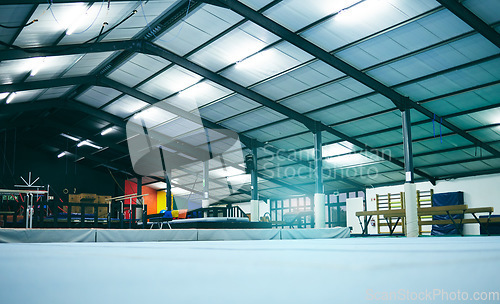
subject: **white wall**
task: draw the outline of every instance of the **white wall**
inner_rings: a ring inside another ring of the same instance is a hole
[[[464,192],[464,197],[465,203],[470,207],[494,207],[494,214],[500,214],[500,174],[489,175],[470,177],[444,181],[438,181],[435,187],[430,182],[416,183],[417,190],[426,191],[433,189],[435,193],[453,192],[460,191]],[[398,193],[404,191],[404,187],[402,183],[401,185],[376,188],[370,188],[366,190],[366,194],[367,210],[376,210],[376,204],[375,200],[376,194]],[[468,235],[479,235],[479,224],[468,224],[464,226],[464,233]],[[376,233],[376,226],[375,229],[370,229],[370,233]],[[472,215],[466,215],[466,217],[472,217]]]
[[[351,233],[356,234],[360,234],[362,233],[362,229],[357,216],[355,214],[356,212],[365,210],[364,209],[364,198],[360,197],[356,197],[358,198],[348,198],[346,201],[346,217],[347,227],[351,227]]]

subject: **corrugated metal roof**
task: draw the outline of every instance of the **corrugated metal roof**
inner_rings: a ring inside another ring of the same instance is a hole
[[[42,1],[37,5],[0,5],[0,95],[2,117],[8,119],[20,116],[28,121],[39,114],[42,104],[60,109],[43,114],[67,127],[84,129],[95,134],[111,126],[126,139],[127,123],[131,122],[179,141],[184,149],[176,155],[189,159],[196,149],[207,150],[205,127],[220,129],[211,136],[218,150],[216,170],[225,166],[231,170],[243,170],[243,154],[248,154],[251,140],[259,146],[259,169],[263,173],[303,172],[282,178],[268,175],[261,179],[263,198],[313,190],[313,121],[322,123],[324,167],[329,170],[344,170],[344,176],[326,175],[326,189],[357,188],[403,181],[401,114],[382,88],[405,96],[415,102],[412,112],[415,163],[419,178],[447,178],[482,172],[500,171],[500,111],[500,47],[434,0],[411,1],[393,0],[298,1],[245,0],[241,2],[307,40],[299,43],[273,32],[274,28],[257,25],[257,21],[226,8],[186,0],[170,1],[111,1],[109,11],[106,2],[59,3],[50,4]],[[467,0],[460,3],[498,32],[500,28],[499,2],[491,0]],[[177,178],[176,187],[198,194],[203,167],[199,161],[172,172]],[[379,85],[365,86],[357,75],[317,55],[310,46],[311,42],[365,75],[371,76]],[[122,171],[133,170],[118,159],[125,155],[122,142],[100,152],[92,151]],[[218,177],[213,189],[214,197],[230,199],[226,177]],[[37,46],[49,48],[28,56],[32,50],[16,53],[18,49]],[[233,198],[248,199],[248,186]],[[9,109],[20,103],[26,110],[19,114]],[[81,119],[74,121],[67,115],[74,112],[80,113]],[[19,26],[36,18],[38,22],[19,28],[4,28]],[[441,118],[455,126],[448,128],[441,125]],[[90,139],[98,144],[100,134]],[[54,140],[52,150],[57,150],[58,141]],[[122,47],[132,39],[136,44]],[[108,23],[100,36],[103,21]],[[369,167],[379,174],[368,174]],[[52,145],[48,137],[43,145]],[[159,51],[151,51],[149,43]]]

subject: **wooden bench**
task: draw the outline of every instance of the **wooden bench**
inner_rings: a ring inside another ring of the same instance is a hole
[[[461,227],[462,224],[486,224],[486,230],[487,232],[489,223],[500,222],[500,218],[490,218],[494,210],[493,207],[488,207],[470,208],[466,205],[451,205],[449,206],[430,207],[422,208],[417,208],[417,214],[419,218],[418,225],[432,225],[453,224],[457,229],[461,235],[463,235]],[[363,231],[362,234],[366,236],[368,224],[373,216],[381,215],[385,218],[390,231],[390,235],[392,235],[400,220],[405,217],[405,210],[403,209],[391,210],[363,211],[356,212],[356,216],[357,216]],[[422,220],[421,216],[432,216],[435,215],[448,215],[448,220]],[[489,214],[488,218],[478,218],[476,213],[487,213]],[[474,218],[470,219],[463,219],[464,214],[472,214]],[[462,218],[460,219],[454,219],[451,215],[461,214]],[[361,217],[369,217],[364,226],[361,220]],[[396,222],[393,226],[389,221],[390,218],[397,218]]]
[[[361,226],[362,230],[362,235],[367,235],[368,229],[368,225],[371,220],[373,216],[382,215],[385,219],[390,230],[390,235],[392,235],[398,223],[405,215],[405,209],[393,209],[391,210],[387,210],[365,211],[359,211],[355,213]],[[395,225],[390,225],[389,218],[397,218]],[[364,226],[361,220],[361,217],[368,217]]]

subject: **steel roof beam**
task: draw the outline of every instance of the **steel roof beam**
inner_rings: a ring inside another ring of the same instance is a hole
[[[475,30],[446,40],[444,40],[429,46],[400,56],[374,65],[366,68],[360,71],[365,73],[387,65],[437,48],[461,39],[469,37],[475,34]],[[348,104],[355,101],[377,95],[379,92],[372,92],[344,100],[336,103],[311,110],[303,113],[304,115],[308,115],[322,111],[327,109],[331,109],[339,106]],[[282,102],[301,95],[324,87],[336,83],[338,83],[349,78],[349,76],[343,76],[303,90],[279,99],[277,102]],[[430,74],[430,77],[435,77],[454,70],[470,67],[468,66],[479,64],[485,61],[496,59],[496,55],[485,58],[444,70]],[[252,109],[226,118],[219,121],[216,123],[221,123],[228,120],[245,114],[256,109]],[[391,87],[393,89],[398,88],[401,86],[420,80],[421,79],[415,79],[402,83],[404,84],[397,84]],[[279,120],[260,127],[254,128],[256,129],[270,126],[289,120],[288,117],[287,119]],[[251,129],[244,132],[250,132],[255,129]],[[423,101],[417,101],[422,105]],[[337,53],[337,51],[333,51],[332,54]],[[311,62],[318,59],[314,59],[309,62]]]
[[[217,0],[231,8],[230,9],[260,26],[310,54],[376,91],[388,98],[402,111],[409,107],[415,108],[416,110],[429,117],[433,117],[434,113],[408,98],[402,95],[385,85],[324,50],[268,18],[239,2],[235,0]],[[500,152],[492,147],[483,143],[475,137],[468,134],[459,128],[447,121],[443,120],[442,124],[446,127],[468,140],[481,146],[494,155],[500,155]]]
[[[106,78],[100,78],[99,83],[115,89],[121,92],[136,98],[144,101],[152,105],[156,104],[161,101],[157,99],[134,89],[126,86],[113,80]],[[208,127],[212,129],[220,129],[229,130],[222,126],[216,124],[201,117],[196,116],[193,114],[185,111],[181,109],[169,104],[166,110],[179,116],[197,122],[201,118],[203,124]],[[265,144],[250,138],[243,135],[239,136],[241,142],[243,142],[249,149],[252,145],[256,145],[258,147],[265,147]],[[275,183],[279,183],[279,181],[275,179],[270,179],[260,174],[259,173],[259,177],[267,179]],[[293,186],[289,185],[287,187],[300,193],[301,189],[292,189]],[[364,185],[359,184],[355,184],[359,187]],[[266,148],[269,150],[272,148],[268,147]]]
[[[124,129],[126,128],[126,122],[122,120],[122,119],[118,117],[83,103],[72,100],[70,100],[66,105],[67,108],[84,113],[97,118],[107,121],[112,124],[116,126],[120,127]]]
[[[190,61],[159,46],[150,42],[144,41],[143,44],[143,52],[153,55],[159,56],[165,59],[175,63],[207,79],[209,79],[231,90],[255,101],[266,106],[271,109],[286,116],[288,116],[300,122],[310,129],[315,128],[315,121],[309,118],[304,116],[298,112],[286,107],[271,100],[256,92],[250,90],[220,75],[202,67]]]
[[[97,144],[104,147],[109,147],[110,149],[123,154],[128,155],[128,148],[114,143],[104,139],[80,128],[67,126],[59,122],[51,121],[50,120],[44,122],[47,126],[61,129],[71,133],[73,135],[79,136],[86,139],[90,139]],[[240,193],[249,195],[249,191],[239,190]],[[224,185],[224,184],[216,180],[214,182],[220,185]]]
[[[174,24],[186,16],[185,12],[187,12],[189,7],[191,11],[201,4],[197,1],[191,0],[178,0],[175,4],[165,11],[158,17],[154,20],[146,27],[136,34],[132,39],[151,39],[161,34],[170,28]],[[100,64],[95,70],[95,75],[102,76],[106,75],[128,60],[135,52],[128,49],[113,55]],[[81,85],[76,88],[66,93],[64,97],[71,98],[76,97],[88,88],[88,85]],[[99,43],[97,40],[95,44]]]
[[[500,168],[496,168],[496,169],[487,170],[479,171],[472,171],[475,173],[471,174],[467,172],[455,174],[451,174],[444,176],[441,178],[439,178],[443,180],[448,179],[454,179],[466,177],[475,176],[485,175],[496,174],[500,173]]]
[[[80,44],[62,45],[43,47],[17,48],[4,50],[0,50],[0,61],[9,60],[26,59],[35,57],[58,56],[92,53],[129,50],[133,51],[137,49],[140,44],[140,42],[136,40],[126,40],[124,41],[102,42],[96,43]]]
[[[0,6],[3,5],[14,5],[31,4],[31,5],[48,4],[48,0],[3,0],[0,2]],[[83,0],[50,0],[50,2],[55,3],[53,4],[60,3],[77,3],[86,2]],[[92,2],[90,1],[85,1],[88,2]]]
[[[473,28],[492,43],[496,45],[500,49],[500,34],[487,24],[481,19],[456,0],[436,0],[441,4],[458,17],[463,21]]]
[[[91,115],[107,121],[123,128],[126,128],[126,122],[119,118],[113,115],[97,109],[82,103],[74,101],[68,102],[66,106],[71,109],[81,111],[89,115]],[[279,183],[279,181],[274,179],[270,179],[260,174],[260,177],[268,180],[274,183]],[[299,192],[299,189],[285,183],[290,190]],[[265,144],[259,144],[259,146],[263,146]],[[224,127],[218,126],[219,129]],[[132,93],[131,91],[128,93]],[[112,83],[107,83],[110,84]],[[148,97],[151,98],[153,97]]]
[[[11,114],[16,114],[20,112],[35,111],[45,110],[53,108],[60,108],[64,107],[65,101],[58,99],[53,99],[51,100],[45,100],[36,102],[28,103],[16,103],[6,104],[0,105],[0,113],[8,115]]]
[[[395,25],[372,34],[340,47],[330,52],[330,54],[335,54],[346,50],[362,43],[408,24],[414,22],[445,9],[442,7],[438,7],[431,10],[399,23]],[[287,74],[298,69],[318,61],[318,58],[313,58],[298,65],[259,81],[249,86],[248,88],[252,88]],[[285,100],[292,98],[324,86],[341,81],[348,78],[348,76],[343,76],[312,87],[300,91],[279,99],[275,101],[280,103]],[[220,123],[226,120],[246,114],[253,110],[247,110],[216,122]],[[321,23],[316,22],[296,32],[298,35],[307,29],[311,29],[312,25]],[[267,50],[270,46],[274,46],[284,41],[281,39],[276,42],[272,43],[260,51]],[[394,59],[404,58],[405,55]],[[327,18],[329,18],[337,14],[332,14]],[[225,68],[217,72],[221,73]],[[342,104],[345,102],[340,102],[337,104]],[[436,44],[430,47],[438,46]],[[392,62],[389,60],[385,62]],[[256,109],[262,108],[260,106]],[[442,41],[443,45],[445,41]],[[406,55],[414,53],[412,52]],[[367,71],[363,70],[361,71],[365,72]],[[326,19],[322,21],[328,20]]]
[[[389,98],[399,108],[403,110],[408,102],[408,98],[396,92],[375,79],[367,75],[345,62],[298,35],[259,13],[239,2],[234,0],[218,0],[235,12],[260,26],[288,42],[303,50],[347,75],[348,75],[370,88]]]
[[[92,161],[100,165],[116,168],[119,171],[127,174],[132,176],[135,175],[130,172],[132,168],[115,162],[111,162],[101,158],[91,153],[86,153],[78,152],[77,156],[84,157],[84,158]],[[59,144],[54,143],[50,144],[61,150],[62,151],[66,151],[66,147],[67,146]],[[75,153],[70,152],[73,154]]]
[[[422,104],[469,92],[493,86],[500,84],[500,80],[495,81],[460,90],[418,101]],[[397,110],[397,108],[393,108],[384,110],[347,120],[341,121],[328,126],[334,127],[345,124],[372,117],[390,112]],[[273,142],[302,135],[308,132],[298,132],[300,133],[293,134],[270,140],[267,142]],[[373,96],[377,93],[368,93],[363,95],[349,99],[346,102],[358,100],[363,98]],[[345,102],[340,102],[323,108],[328,109],[334,108],[337,104],[342,104]],[[446,70],[446,73],[457,69],[461,69],[463,65]],[[242,132],[243,134],[254,130],[259,128],[255,128]],[[444,73],[438,72],[433,74],[436,77]],[[305,113],[306,114],[316,112],[320,109],[318,109]],[[274,123],[266,125],[259,127],[261,128],[268,127]],[[403,84],[406,85],[414,83],[415,82],[410,81]],[[450,118],[449,115],[444,115],[443,118],[446,119]],[[493,55],[494,58],[500,58],[500,55]],[[286,119],[278,122],[284,122],[290,119]],[[384,132],[389,129],[384,129],[379,132]],[[430,117],[428,121],[433,121]],[[396,88],[400,86],[398,85],[393,87]],[[465,65],[470,66],[469,63]]]
[[[21,83],[7,84],[0,85],[0,92],[16,92],[21,91],[41,89],[57,87],[76,85],[92,83],[95,83],[97,78],[93,76],[78,76],[76,77],[71,77],[55,79],[51,79],[38,81],[25,82]]]
[[[180,66],[229,89],[257,102],[268,107],[273,110],[281,114],[289,117],[297,121],[302,123],[307,127],[312,130],[316,129],[318,122],[293,110],[275,102],[264,96],[256,92],[246,88],[220,75],[198,65],[184,58],[150,42],[144,41],[142,51],[149,54],[158,56],[175,63]],[[404,164],[398,160],[392,159],[390,155],[387,155],[360,142],[326,125],[319,123],[320,128],[335,136],[345,140],[382,158],[404,168]],[[420,170],[417,174],[426,178],[433,182],[435,181],[434,177],[430,176]]]
[[[70,100],[53,99],[55,100],[47,100],[26,104],[22,103],[18,104],[0,105],[0,112],[5,113],[17,113],[21,111],[29,111],[42,110],[52,108],[65,108],[75,110],[104,120],[124,129],[126,128],[126,122],[119,118],[113,115],[97,109],[77,101],[69,99]],[[109,79],[101,78],[103,85],[122,91],[129,95],[153,104],[160,101],[154,98]],[[257,147],[263,147],[266,145],[243,135],[240,136],[240,141],[245,142],[254,142]],[[223,127],[215,124],[205,119],[202,119],[204,124],[205,125],[215,129],[226,129]],[[270,151],[279,154],[280,156],[289,158],[290,156],[281,151],[274,149],[269,145],[264,148]],[[185,112],[179,108],[178,111],[173,111],[181,115],[195,115]],[[309,163],[303,161],[302,165],[310,167]],[[363,185],[355,183],[354,186],[363,187]],[[259,175],[259,177],[269,179],[263,175]],[[269,180],[272,182],[280,182],[276,180]],[[290,189],[298,192],[301,190],[295,189]],[[292,159],[300,163],[301,163],[298,159]],[[128,152],[122,151],[120,152],[128,154]],[[172,110],[170,105],[168,110]],[[343,181],[348,183],[350,181]]]

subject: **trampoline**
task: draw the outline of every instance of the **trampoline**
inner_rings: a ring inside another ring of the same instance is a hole
[[[447,292],[448,297],[468,294],[469,300],[461,303],[472,303],[471,298],[476,294],[489,296],[500,291],[497,279],[500,268],[500,237],[479,237],[429,238],[361,238],[310,240],[171,242],[123,243],[88,243],[0,244],[0,289],[3,303],[134,303],[161,302],[184,303],[404,303],[454,303],[443,298]],[[426,291],[437,296],[431,300],[376,300],[385,295],[425,296]]]

